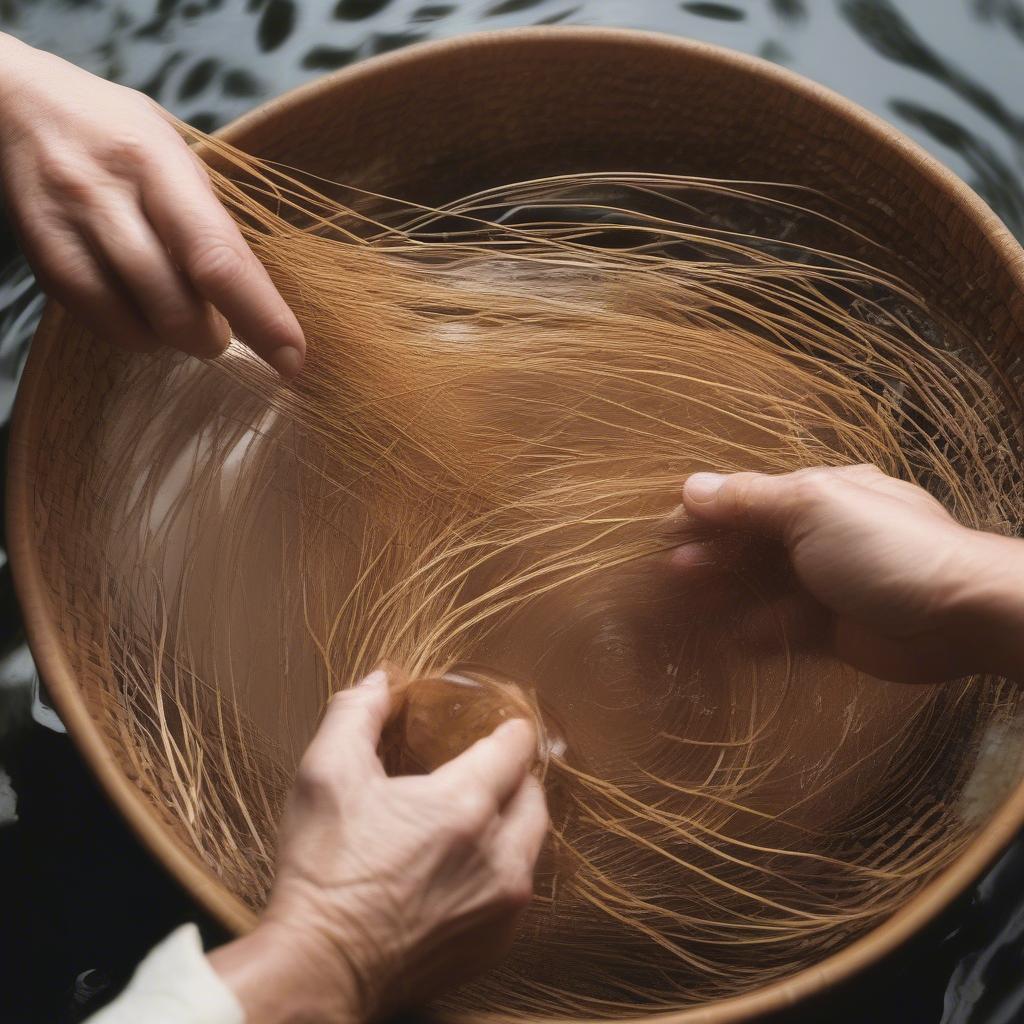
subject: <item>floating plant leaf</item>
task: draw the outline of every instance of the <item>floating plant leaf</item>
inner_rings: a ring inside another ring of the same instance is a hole
[[[770,0],[770,6],[774,13],[781,19],[794,22],[802,20],[807,17],[807,8],[804,0]]]
[[[575,7],[568,10],[564,11],[540,20],[535,24],[542,25],[551,25],[565,22],[570,18],[577,14],[581,9],[580,7]]]
[[[270,0],[261,16],[257,31],[257,41],[260,49],[266,52],[272,51],[284,43],[294,29],[296,18],[296,10],[293,0]]]
[[[196,63],[185,77],[180,86],[177,94],[179,100],[187,100],[193,98],[203,92],[211,83],[220,65],[215,58],[207,58]]]
[[[205,111],[190,116],[189,123],[195,128],[204,132],[210,132],[215,130],[221,122],[221,117],[213,112]]]
[[[411,20],[414,23],[421,23],[439,20],[452,14],[457,8],[453,5],[428,5],[419,8],[412,13]]]
[[[744,11],[728,5],[710,2],[687,2],[680,5],[683,10],[695,15],[716,20],[734,22],[744,20],[746,16]]]
[[[241,98],[255,97],[261,95],[265,88],[261,81],[249,72],[242,69],[234,69],[227,72],[224,76],[222,85],[225,95]]]
[[[504,2],[500,3],[484,12],[484,17],[495,17],[525,11],[538,6],[544,0],[504,0]]]
[[[305,55],[302,61],[302,68],[322,70],[334,70],[349,64],[356,56],[355,50],[321,46],[315,48]]]
[[[169,55],[161,64],[149,79],[138,86],[138,90],[155,99],[159,99],[170,73],[179,65],[184,58],[184,53],[178,52]]]
[[[780,64],[788,64],[793,60],[792,55],[782,44],[775,40],[769,39],[764,42],[759,49],[758,54],[761,58],[767,60]]]
[[[343,20],[362,20],[374,16],[387,6],[390,0],[340,0],[334,10],[334,17]]]
[[[372,53],[377,54],[393,51],[422,40],[424,36],[411,33],[387,33],[375,35],[372,44]]]

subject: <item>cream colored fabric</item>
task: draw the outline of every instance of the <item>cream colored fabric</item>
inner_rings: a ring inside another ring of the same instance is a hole
[[[244,1012],[234,995],[224,986],[204,956],[198,929],[191,923],[177,929],[153,950],[139,966],[124,992],[109,1005],[88,1019],[87,1024],[244,1024]]]

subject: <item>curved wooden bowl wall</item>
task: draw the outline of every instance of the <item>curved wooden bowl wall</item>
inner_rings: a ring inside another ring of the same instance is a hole
[[[1024,253],[994,215],[967,186],[895,130],[844,99],[770,64],[710,46],[648,34],[590,29],[528,29],[455,39],[376,58],[289,93],[229,126],[222,135],[237,146],[328,178],[411,200],[438,203],[486,186],[567,171],[627,169],[799,184],[817,188],[848,204],[857,227],[889,249],[888,264],[967,330],[986,343],[996,364],[1017,380],[1016,352],[1024,327]],[[61,443],[69,425],[102,415],[104,356],[77,359],[59,346],[70,325],[59,307],[51,305],[37,334],[18,397],[11,448],[7,514],[10,554],[34,656],[72,736],[110,795],[149,848],[209,911],[234,931],[249,928],[254,918],[187,849],[155,792],[140,788],[111,706],[109,681],[88,616],[77,615],[51,547],[59,536],[64,558],[73,547],[74,523],[55,521],[37,495],[55,487],[86,502],[76,489],[74,445]],[[883,926],[820,965],[746,996],[667,1016],[679,1024],[741,1021],[800,1001],[880,958],[938,913],[979,874],[1024,822],[1024,787],[1009,798],[961,858]]]

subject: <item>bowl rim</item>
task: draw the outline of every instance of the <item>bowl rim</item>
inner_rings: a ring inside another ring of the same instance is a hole
[[[197,855],[183,846],[113,758],[77,684],[52,613],[37,549],[33,546],[32,461],[42,403],[46,353],[57,343],[64,312],[50,300],[35,336],[19,385],[13,412],[7,470],[6,525],[13,579],[32,655],[64,724],[88,766],[140,841],[204,909],[234,935],[252,930],[258,916],[227,890]],[[851,122],[889,152],[913,167],[972,219],[1020,289],[1024,293],[1024,251],[999,218],[964,181],[895,127],[830,89],[785,68],[721,46],[660,33],[616,28],[545,26],[475,32],[410,46],[356,63],[295,88],[255,108],[215,133],[230,141],[347,82],[384,75],[394,68],[445,59],[448,54],[521,44],[574,46],[594,43],[653,47],[710,62],[788,89],[837,119]],[[893,915],[854,942],[815,965],[753,991],[700,1006],[620,1018],[676,1024],[736,1024],[791,1007],[852,978],[909,940],[957,899],[1001,853],[1024,823],[1024,785],[1023,781],[1012,790],[958,857]],[[448,1020],[495,1019],[503,1015],[487,1014],[448,1016]],[[569,1018],[536,1017],[536,1024],[563,1022]]]

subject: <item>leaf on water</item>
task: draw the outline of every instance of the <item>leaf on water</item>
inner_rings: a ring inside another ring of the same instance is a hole
[[[178,100],[184,100],[191,99],[204,91],[211,83],[220,65],[215,58],[207,58],[196,63],[184,78],[178,90]]]
[[[268,52],[279,47],[289,36],[294,28],[296,19],[296,9],[293,0],[269,0],[260,19],[257,31],[257,41],[261,51]]]
[[[761,58],[767,60],[780,64],[786,64],[791,63],[793,59],[792,55],[782,44],[775,40],[768,39],[760,47],[758,54]]]
[[[371,17],[385,8],[391,0],[339,0],[334,12],[334,18],[345,20],[360,20]]]
[[[302,60],[302,67],[307,69],[332,70],[345,66],[355,58],[356,51],[351,49],[344,49],[323,46],[312,49]]]
[[[485,17],[494,17],[528,10],[539,5],[544,0],[503,0],[505,1],[489,9],[484,14]]]
[[[227,72],[224,76],[222,83],[223,93],[228,96],[243,98],[259,96],[265,91],[263,83],[249,72],[242,69],[234,69]]]
[[[735,22],[744,20],[746,16],[743,10],[724,4],[709,2],[687,2],[680,5],[684,11],[700,16],[717,20]]]
[[[198,130],[209,133],[215,131],[222,121],[218,114],[211,112],[200,112],[189,117],[189,123]]]
[[[384,33],[375,35],[372,45],[373,54],[379,54],[402,48],[422,40],[424,36],[411,33]]]
[[[429,5],[418,8],[411,16],[412,23],[423,23],[441,19],[453,13],[457,8],[453,5]]]
[[[137,87],[140,91],[154,99],[160,100],[167,80],[170,74],[181,62],[184,58],[184,52],[175,52],[168,56],[148,79]]]
[[[770,0],[770,7],[779,18],[790,21],[800,21],[807,17],[807,8],[804,0]]]
[[[535,24],[542,25],[551,25],[564,22],[578,13],[582,8],[578,6],[540,20]]]

